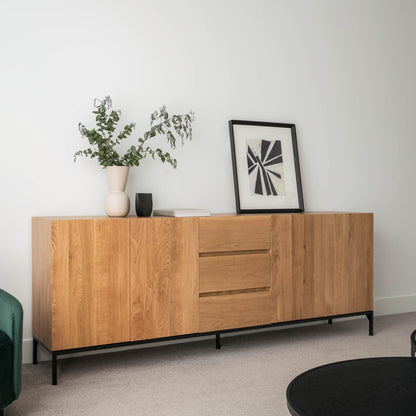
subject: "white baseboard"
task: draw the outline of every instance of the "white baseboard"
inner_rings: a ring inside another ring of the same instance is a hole
[[[416,312],[416,294],[411,295],[379,298],[374,299],[374,312],[376,316],[387,315],[411,312]],[[32,339],[23,339],[23,363],[32,363],[32,353],[33,343]],[[38,361],[45,361],[51,359],[50,355],[39,345],[38,352]],[[192,338],[174,341],[167,341],[162,343],[158,343],[158,345],[176,342],[189,342],[204,339],[202,338],[196,338]],[[299,323],[294,325],[299,326]],[[137,348],[137,346],[131,348]],[[114,349],[110,350],[114,352]],[[102,353],[105,350],[101,350]]]
[[[412,312],[416,312],[416,294],[410,294],[412,295],[396,296],[392,297],[376,298],[374,301],[374,312],[376,316],[396,314],[403,313]]]

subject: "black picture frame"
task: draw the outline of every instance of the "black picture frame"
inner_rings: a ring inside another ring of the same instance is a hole
[[[304,207],[295,124],[239,120],[230,120],[229,125],[236,208],[237,214],[303,212]]]

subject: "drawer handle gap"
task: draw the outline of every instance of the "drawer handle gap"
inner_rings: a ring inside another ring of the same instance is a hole
[[[270,293],[270,287],[262,287],[260,288],[240,289],[236,290],[220,291],[209,292],[201,293],[200,292],[199,297],[219,296],[236,294],[248,293],[261,292],[265,292],[269,291]]]
[[[260,249],[256,250],[249,250],[231,251],[217,252],[213,252],[199,253],[199,257],[210,257],[227,256],[234,255],[263,254],[268,254],[270,253],[270,249]]]

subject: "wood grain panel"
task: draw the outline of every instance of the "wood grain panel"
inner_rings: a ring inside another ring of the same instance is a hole
[[[274,215],[272,219],[272,285],[271,290],[273,310],[273,322],[280,322],[290,320],[295,316],[294,309],[294,292],[292,274],[292,253],[293,249],[292,244],[292,215],[284,215]]]
[[[333,214],[326,216],[325,227],[325,314],[337,314],[373,310],[373,214]]]
[[[275,322],[373,310],[373,214],[352,213],[332,214],[296,214],[273,216],[272,223],[272,297]]]
[[[304,216],[303,225],[303,234],[299,237],[303,237],[303,251],[298,251],[299,257],[303,259],[304,269],[300,271],[303,281],[303,289],[301,289],[303,296],[303,305],[299,308],[297,316],[316,317],[325,315],[325,281],[324,231],[323,227],[324,221],[324,216],[319,215],[313,216]],[[295,253],[295,259],[298,257]],[[294,239],[297,237],[294,234]]]
[[[270,239],[270,216],[236,216],[234,217],[224,217],[200,218],[199,227],[199,250],[201,253],[208,252],[221,252],[245,250],[269,249],[271,244]]]
[[[128,219],[105,219],[101,220],[72,220],[52,221],[52,324],[53,350],[75,348],[129,341],[129,329],[130,305],[129,298],[129,246],[130,228]]]
[[[42,341],[47,348],[52,349],[52,323],[51,300],[51,223],[50,219],[34,218],[32,220],[32,331],[34,336],[38,339]]]
[[[324,315],[325,311],[324,237],[323,230],[324,215],[310,215],[294,214],[273,217],[272,234],[272,251],[273,261],[272,294],[276,321],[283,321],[305,319]]]
[[[268,252],[267,254],[253,254],[224,256],[204,257],[200,258],[200,293],[254,288],[265,287],[270,287],[271,283],[271,256]]]
[[[131,283],[132,287],[131,302],[131,340],[165,337],[197,332],[198,326],[199,290],[198,267],[198,218],[148,218],[148,219],[131,219]]]
[[[271,296],[269,291],[256,292],[217,296],[200,297],[200,331],[203,332],[220,330],[243,327],[247,327],[271,323],[272,317]]]

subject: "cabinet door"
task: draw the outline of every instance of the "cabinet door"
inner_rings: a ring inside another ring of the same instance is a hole
[[[275,321],[285,321],[373,310],[373,214],[366,214],[348,213],[344,214],[300,214],[272,216],[272,297],[275,314]]]
[[[311,318],[325,315],[324,232],[323,234],[324,220],[324,215],[277,215],[273,217],[272,230],[272,262],[273,266],[272,293],[276,322]]]
[[[142,218],[144,219],[131,219],[131,340],[136,340],[158,338],[198,332],[199,323],[198,318],[199,302],[198,263],[198,218]]]
[[[75,348],[129,341],[129,219],[86,219],[84,220],[60,220],[52,221],[51,232],[52,258],[52,334],[54,350]]]
[[[352,214],[329,214],[325,218],[325,309],[327,314],[339,314],[363,311],[373,310],[373,214],[359,213]]]

